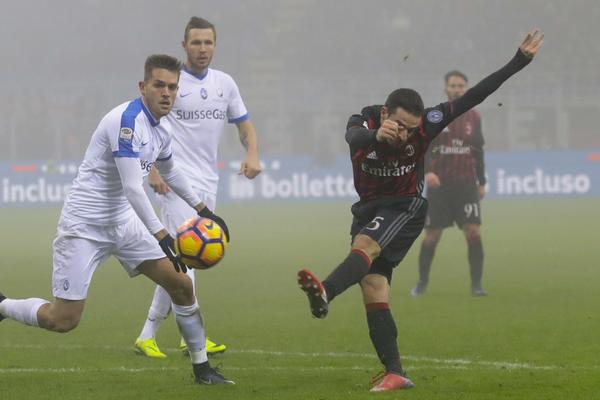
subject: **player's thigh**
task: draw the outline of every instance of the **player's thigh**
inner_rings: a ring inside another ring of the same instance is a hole
[[[405,204],[380,208],[375,213],[372,220],[361,228],[357,235],[364,235],[374,240],[384,252],[386,247],[400,234],[400,236],[407,226],[413,227],[418,222],[420,226],[418,232],[420,233],[423,227],[427,208],[427,203],[424,199],[416,197],[408,200]]]
[[[85,300],[94,273],[97,267],[110,256],[112,245],[105,236],[106,230],[102,227],[73,222],[61,217],[57,231],[57,236],[53,243],[53,262],[52,285],[53,295],[58,298],[66,300]]]
[[[427,217],[425,223],[425,227],[429,229],[443,229],[452,226],[454,221],[452,211],[449,206],[448,193],[445,189],[441,188],[428,190],[428,208]]]
[[[180,305],[192,305],[195,301],[193,288],[191,279],[185,274],[176,271],[170,261],[165,257],[160,259],[152,259],[146,260],[139,265],[137,269],[140,273],[146,276],[157,284],[164,288],[169,294],[173,302]]]
[[[467,185],[463,186],[458,186],[452,199],[453,209],[453,216],[458,226],[462,228],[465,224],[480,225],[481,223],[481,209],[479,196],[476,185]]]
[[[193,218],[198,215],[195,209],[194,209],[171,190],[168,194],[157,196],[161,214],[161,219],[167,230],[170,234],[174,236],[178,227],[188,219]],[[214,211],[216,204],[216,195],[204,192],[196,192],[202,202],[212,211]]]
[[[138,217],[134,215],[129,221],[116,227],[116,237],[114,254],[130,277],[134,277],[141,272],[137,269],[145,260],[158,260],[166,257],[158,242],[149,232]],[[172,266],[169,260],[166,261]]]

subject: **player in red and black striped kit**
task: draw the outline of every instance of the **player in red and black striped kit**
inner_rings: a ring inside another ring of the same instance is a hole
[[[365,107],[361,114],[351,116],[347,128],[346,139],[350,147],[355,184],[360,200],[352,206],[353,220],[351,231],[352,240],[350,254],[322,283],[310,270],[303,269],[298,272],[298,284],[307,295],[313,316],[323,318],[327,315],[329,304],[337,296],[355,284],[360,283],[367,315],[370,337],[380,360],[385,367],[385,373],[381,382],[373,387],[371,391],[385,391],[412,387],[413,383],[407,378],[401,365],[397,342],[396,326],[388,305],[390,285],[393,268],[401,261],[424,226],[428,202],[422,196],[424,173],[424,156],[431,141],[456,118],[481,102],[509,78],[527,65],[537,52],[543,41],[543,35],[535,30],[527,35],[516,54],[509,63],[477,84],[458,99],[425,109],[418,93],[410,89],[397,89],[389,95],[384,106]]]
[[[437,137],[430,147],[426,160],[426,171],[425,178],[429,207],[425,227],[425,237],[421,245],[419,260],[419,281],[410,293],[415,297],[424,293],[427,287],[432,260],[444,228],[451,227],[455,222],[463,231],[467,242],[471,281],[471,291],[474,296],[485,296],[486,292],[482,289],[483,255],[483,247],[480,233],[481,215],[480,200],[485,196],[484,144],[479,113],[472,108],[456,119],[444,129],[443,134]],[[445,77],[445,91],[450,101],[460,98],[466,92],[468,80],[465,74],[455,70],[447,73]]]

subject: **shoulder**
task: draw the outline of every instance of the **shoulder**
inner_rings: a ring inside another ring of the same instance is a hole
[[[211,74],[211,78],[216,81],[219,82],[229,85],[236,85],[236,83],[233,77],[229,74],[223,71],[215,69],[209,68],[209,74]]]

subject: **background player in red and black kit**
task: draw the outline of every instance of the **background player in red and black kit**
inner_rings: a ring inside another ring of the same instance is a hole
[[[516,54],[507,65],[484,79],[458,99],[425,109],[418,93],[410,89],[397,89],[389,95],[384,106],[365,107],[361,114],[351,116],[347,128],[346,139],[350,147],[355,184],[360,200],[352,206],[353,220],[351,231],[352,238],[351,251],[344,261],[322,282],[308,269],[298,271],[298,283],[308,297],[312,315],[320,319],[327,315],[329,302],[354,284],[360,283],[367,314],[370,338],[385,369],[382,382],[373,387],[371,391],[385,391],[413,387],[412,382],[406,377],[401,365],[397,342],[396,326],[388,305],[390,284],[393,269],[403,258],[421,231],[425,222],[427,202],[422,196],[424,172],[424,156],[431,141],[456,118],[481,102],[505,81],[529,63],[543,42],[543,35],[536,30],[527,35]]]
[[[463,231],[467,242],[471,281],[471,291],[474,296],[486,296],[481,284],[483,267],[483,247],[480,233],[481,215],[480,200],[485,196],[484,144],[479,113],[472,108],[453,121],[443,131],[432,143],[427,154],[425,179],[429,206],[425,227],[425,237],[422,243],[419,258],[419,281],[410,293],[415,297],[424,293],[428,284],[431,265],[435,250],[444,229],[456,223]],[[450,71],[445,76],[445,91],[450,102],[464,95],[467,88],[468,79],[465,74],[459,71]]]

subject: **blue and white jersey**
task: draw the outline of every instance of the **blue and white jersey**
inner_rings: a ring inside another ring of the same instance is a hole
[[[120,224],[133,217],[134,211],[124,193],[120,175],[115,162],[115,157],[127,157],[139,159],[143,177],[147,176],[156,160],[167,160],[172,156],[170,126],[166,118],[156,121],[142,102],[141,97],[132,101],[121,104],[109,112],[100,122],[93,135],[63,208],[63,214],[69,218],[91,224],[103,225],[108,224]]]
[[[185,69],[181,71],[178,94],[171,112],[167,117],[172,126],[174,158],[176,164],[183,171],[194,188],[212,194],[216,194],[218,183],[217,154],[219,142],[226,122],[233,123],[239,123],[248,119],[248,113],[236,84],[231,76],[223,72],[208,68],[204,75],[198,76]]]

